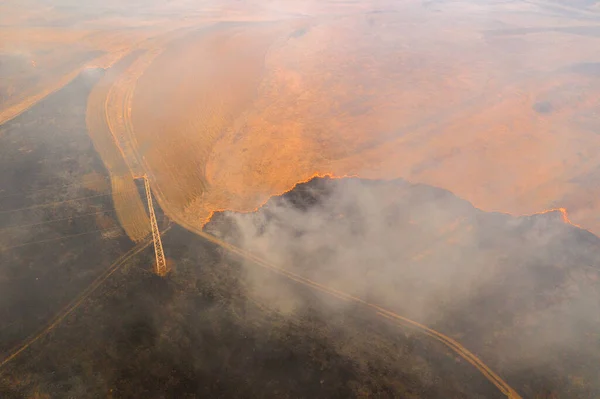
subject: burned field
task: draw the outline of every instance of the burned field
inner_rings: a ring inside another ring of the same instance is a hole
[[[2,397],[140,397],[327,397],[502,398],[502,394],[468,363],[445,346],[413,329],[399,326],[354,303],[344,301],[258,267],[177,226],[165,233],[163,242],[174,271],[164,280],[150,273],[151,251],[142,252],[112,276],[67,319],[3,369]],[[356,179],[315,179],[270,202],[254,214],[221,213],[206,226],[206,231],[280,263],[294,272],[401,312],[459,340],[510,382],[525,397],[592,397],[599,391],[593,378],[599,354],[597,343],[598,320],[588,318],[598,297],[597,268],[590,267],[600,250],[597,237],[563,222],[560,212],[521,218],[483,213],[444,190],[401,182],[373,182]],[[389,235],[377,248],[372,245],[373,233]],[[357,251],[365,250],[360,241],[373,248],[361,258]],[[259,245],[262,237],[281,250]],[[377,216],[385,216],[385,223],[377,228]],[[344,237],[335,234],[341,228],[349,233]],[[396,258],[393,268],[385,259]],[[558,334],[554,343],[548,330]],[[332,239],[348,241],[336,246]],[[354,259],[342,257],[350,250]],[[478,279],[482,273],[493,278]]]
[[[407,397],[495,397],[496,389],[467,364],[461,364],[445,347],[410,331],[405,331],[356,307],[338,308],[339,301],[281,278],[276,283],[303,299],[291,314],[253,297],[249,277],[273,281],[274,275],[246,264],[177,226],[164,235],[166,253],[175,270],[166,280],[151,274],[152,252],[148,249],[133,257],[57,325],[1,367],[0,395],[7,398],[36,397],[138,397],[142,392],[145,397],[303,397],[394,396],[400,393]],[[89,71],[63,89],[2,128],[2,249],[1,256],[2,312],[1,337],[3,361],[86,290],[120,256],[134,247],[115,218],[108,177],[85,129],[85,104],[91,88],[101,77],[102,71]]]

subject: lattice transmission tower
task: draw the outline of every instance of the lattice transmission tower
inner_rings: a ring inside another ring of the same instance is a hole
[[[156,260],[155,271],[157,275],[161,276],[165,276],[168,271],[166,261],[164,254],[163,249],[161,238],[153,205],[152,196],[149,181],[147,175],[143,176],[147,199],[151,225],[152,234],[155,252]]]

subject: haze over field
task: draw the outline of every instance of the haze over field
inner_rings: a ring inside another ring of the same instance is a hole
[[[439,342],[448,357],[471,367],[453,376],[449,392],[423,369],[413,370],[415,383],[405,397],[418,397],[426,386],[429,397],[485,397],[491,392],[510,398],[590,397],[600,393],[594,374],[600,355],[600,271],[600,18],[600,1],[580,0],[324,0],[209,0],[137,1],[11,0],[0,3],[0,147],[0,247],[6,265],[20,265],[22,245],[62,240],[53,229],[38,235],[38,225],[59,220],[69,224],[69,235],[78,236],[73,219],[92,215],[104,242],[123,236],[123,242],[110,244],[111,256],[148,245],[152,233],[147,203],[138,179],[146,177],[162,217],[187,230],[165,247],[171,265],[180,264],[166,280],[170,291],[212,300],[215,290],[227,300],[249,303],[290,320],[307,309],[305,292],[291,292],[284,277],[342,301],[343,305],[327,302],[319,312],[330,318],[363,306],[385,320],[410,317],[424,335]],[[36,191],[41,180],[51,186],[82,185],[75,198],[107,197],[111,200],[54,214],[36,210],[73,199],[44,199],[48,204],[8,199],[26,192],[28,180]],[[366,343],[326,346],[358,368],[352,371],[369,381],[369,367],[357,348],[369,348]],[[201,258],[197,239],[244,258],[245,263],[216,252]],[[58,262],[66,280],[82,259],[65,255]],[[361,379],[352,394],[381,395]],[[192,304],[174,301],[172,315],[189,314]],[[274,278],[248,269],[248,262],[278,273]],[[82,154],[93,146],[100,168]],[[9,284],[14,276],[0,268],[0,284]],[[168,316],[154,333],[167,336]],[[40,142],[56,144],[44,155]],[[23,209],[32,213],[31,220],[17,215]],[[183,342],[194,339],[179,330]],[[10,340],[19,335],[8,327]],[[18,234],[9,229],[26,227]]]
[[[419,2],[245,2],[208,2],[142,2],[138,4],[46,2],[44,14],[20,2],[3,4],[2,22],[2,100],[0,112],[6,120],[65,83],[85,66],[107,66],[134,49],[153,53],[150,60],[126,71],[113,90],[130,90],[129,108],[109,109],[117,119],[131,120],[130,138],[143,153],[171,209],[201,226],[215,209],[252,210],[269,198],[316,174],[351,175],[377,179],[398,177],[446,188],[484,210],[523,215],[564,207],[573,222],[596,233],[600,232],[598,189],[593,182],[598,171],[598,116],[600,56],[600,29],[593,2]]]

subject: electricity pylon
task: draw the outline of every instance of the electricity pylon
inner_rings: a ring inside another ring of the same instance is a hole
[[[144,180],[145,188],[147,199],[151,225],[152,234],[156,258],[155,273],[160,276],[165,276],[168,272],[161,239],[154,210],[150,186],[149,181],[147,175],[143,175]]]

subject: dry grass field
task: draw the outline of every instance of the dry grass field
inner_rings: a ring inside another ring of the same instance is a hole
[[[566,208],[572,221],[594,232],[600,232],[595,185],[590,183],[598,173],[599,88],[600,34],[598,19],[531,11],[537,6],[502,4],[485,8],[472,4],[441,3],[433,8],[407,1],[384,13],[354,11],[282,23],[276,29],[260,23],[224,24],[173,42],[138,79],[132,101],[132,132],[167,203],[165,208],[202,226],[215,210],[251,211],[272,197],[315,175],[354,175],[376,179],[404,178],[449,189],[484,210],[523,215],[555,208]]]
[[[144,203],[140,197],[132,172],[117,142],[114,138],[105,117],[105,102],[113,81],[118,74],[126,69],[128,65],[136,59],[137,54],[133,54],[118,63],[99,81],[90,94],[86,114],[86,122],[89,134],[97,151],[110,174],[113,201],[118,219],[127,234],[134,242],[138,242],[145,238],[150,232],[150,222],[147,216]]]
[[[92,8],[41,8],[25,13],[26,4],[10,2],[3,6],[0,51],[4,79],[0,84],[0,122],[8,120],[62,86],[87,67],[108,67],[136,49],[146,52],[133,65],[115,75],[104,101],[104,119],[128,166],[136,176],[149,172],[169,212],[202,226],[216,209],[249,211],[315,175],[356,176],[376,179],[400,177],[449,189],[484,210],[526,215],[554,208],[566,208],[572,221],[596,233],[600,232],[596,178],[600,165],[598,155],[600,47],[600,20],[592,7],[556,2],[497,2],[484,5],[473,2],[375,2],[363,3],[317,2],[192,4],[184,1],[167,5],[149,3],[143,13],[135,13],[116,2],[108,2],[100,18]]]
[[[486,210],[526,214],[557,207],[567,207],[574,221],[595,232],[600,232],[597,205],[588,200],[597,196],[589,184],[575,180],[597,172],[600,118],[597,112],[600,86],[597,80],[600,37],[553,32],[532,34],[486,33],[482,21],[452,22],[453,15],[442,15],[437,23],[421,24],[412,16],[357,17],[314,28],[270,54],[268,70],[259,94],[240,129],[230,129],[216,145],[208,166],[209,178],[239,196],[254,197],[250,186],[263,193],[280,193],[316,173],[384,178],[402,177],[446,188]],[[248,203],[244,211],[255,207],[258,203]],[[407,36],[398,35],[397,31],[407,31]]]
[[[129,266],[138,288],[127,293],[121,280],[103,296],[114,306],[98,305],[113,324],[100,323],[88,307],[90,337],[103,336],[91,352],[75,329],[62,338],[77,350],[49,352],[38,374],[19,386],[0,378],[0,392],[36,391],[37,378],[74,379],[81,365],[103,362],[106,375],[90,368],[88,378],[101,384],[88,392],[110,392],[109,397],[140,396],[138,385],[153,392],[189,392],[226,397],[218,384],[239,388],[252,372],[262,373],[252,380],[276,397],[286,396],[269,383],[290,359],[291,337],[282,329],[282,360],[251,363],[260,356],[240,326],[259,322],[246,316],[247,306],[236,307],[236,294],[253,307],[287,317],[302,309],[283,277],[304,289],[342,300],[344,311],[354,314],[361,306],[386,322],[395,320],[444,345],[441,362],[429,347],[423,349],[432,364],[443,365],[436,377],[410,349],[403,361],[395,344],[406,339],[395,329],[379,343],[362,329],[383,330],[368,319],[361,320],[341,350],[345,366],[359,362],[360,376],[370,378],[351,387],[347,376],[336,378],[358,396],[455,397],[519,397],[552,398],[567,391],[574,398],[595,397],[598,354],[598,239],[600,218],[600,9],[586,0],[488,0],[257,1],[138,0],[125,4],[116,0],[10,0],[0,4],[0,138],[4,139],[4,208],[3,265],[26,276],[32,287],[54,287],[67,303],[62,284],[90,258],[102,265],[127,246],[150,244],[150,223],[138,178],[147,176],[161,224],[167,219],[174,232],[163,241],[172,273],[158,277],[149,270],[156,260],[150,250]],[[2,275],[14,315],[31,317],[28,329],[40,324],[26,308],[31,292],[41,304],[53,297],[36,288],[8,287],[22,275]],[[214,325],[214,337],[203,338],[190,321],[193,314],[202,328],[213,325],[209,314],[196,311],[206,304],[216,316],[226,310],[241,324]],[[61,189],[81,186],[87,196],[60,196],[44,201],[40,184]],[[38,280],[43,266],[65,265],[54,285]],[[111,332],[126,320],[124,307],[133,315],[131,340]],[[44,388],[82,398],[87,395],[49,381]],[[58,364],[75,352],[85,355],[60,375]],[[330,328],[302,322],[297,329],[307,336]],[[368,351],[382,358],[383,375],[374,374]],[[321,362],[314,381],[317,391],[327,386]],[[32,203],[20,203],[8,186],[19,186]],[[5,335],[18,342],[26,330],[16,324]],[[206,350],[215,350],[218,368],[207,370]],[[235,352],[229,332],[239,332],[242,352]],[[289,371],[290,392],[305,384]],[[311,349],[317,363],[330,356],[322,348]],[[42,154],[42,145],[53,146],[54,165]],[[100,257],[104,247],[88,239],[94,233],[111,249]],[[84,149],[96,156],[94,165],[77,155]],[[235,362],[242,377],[223,378]],[[71,81],[79,98],[60,90]],[[149,358],[144,333],[150,349],[169,343]],[[266,331],[271,334],[276,323],[265,317]],[[28,375],[16,366],[12,374],[26,380]],[[387,366],[392,364],[416,373],[412,376]],[[422,379],[432,388],[424,394],[418,383]],[[364,335],[364,347],[349,345]],[[332,328],[332,342],[344,342]],[[336,302],[331,316],[343,309]],[[147,312],[129,306],[138,302]],[[172,315],[182,324],[168,324]]]

